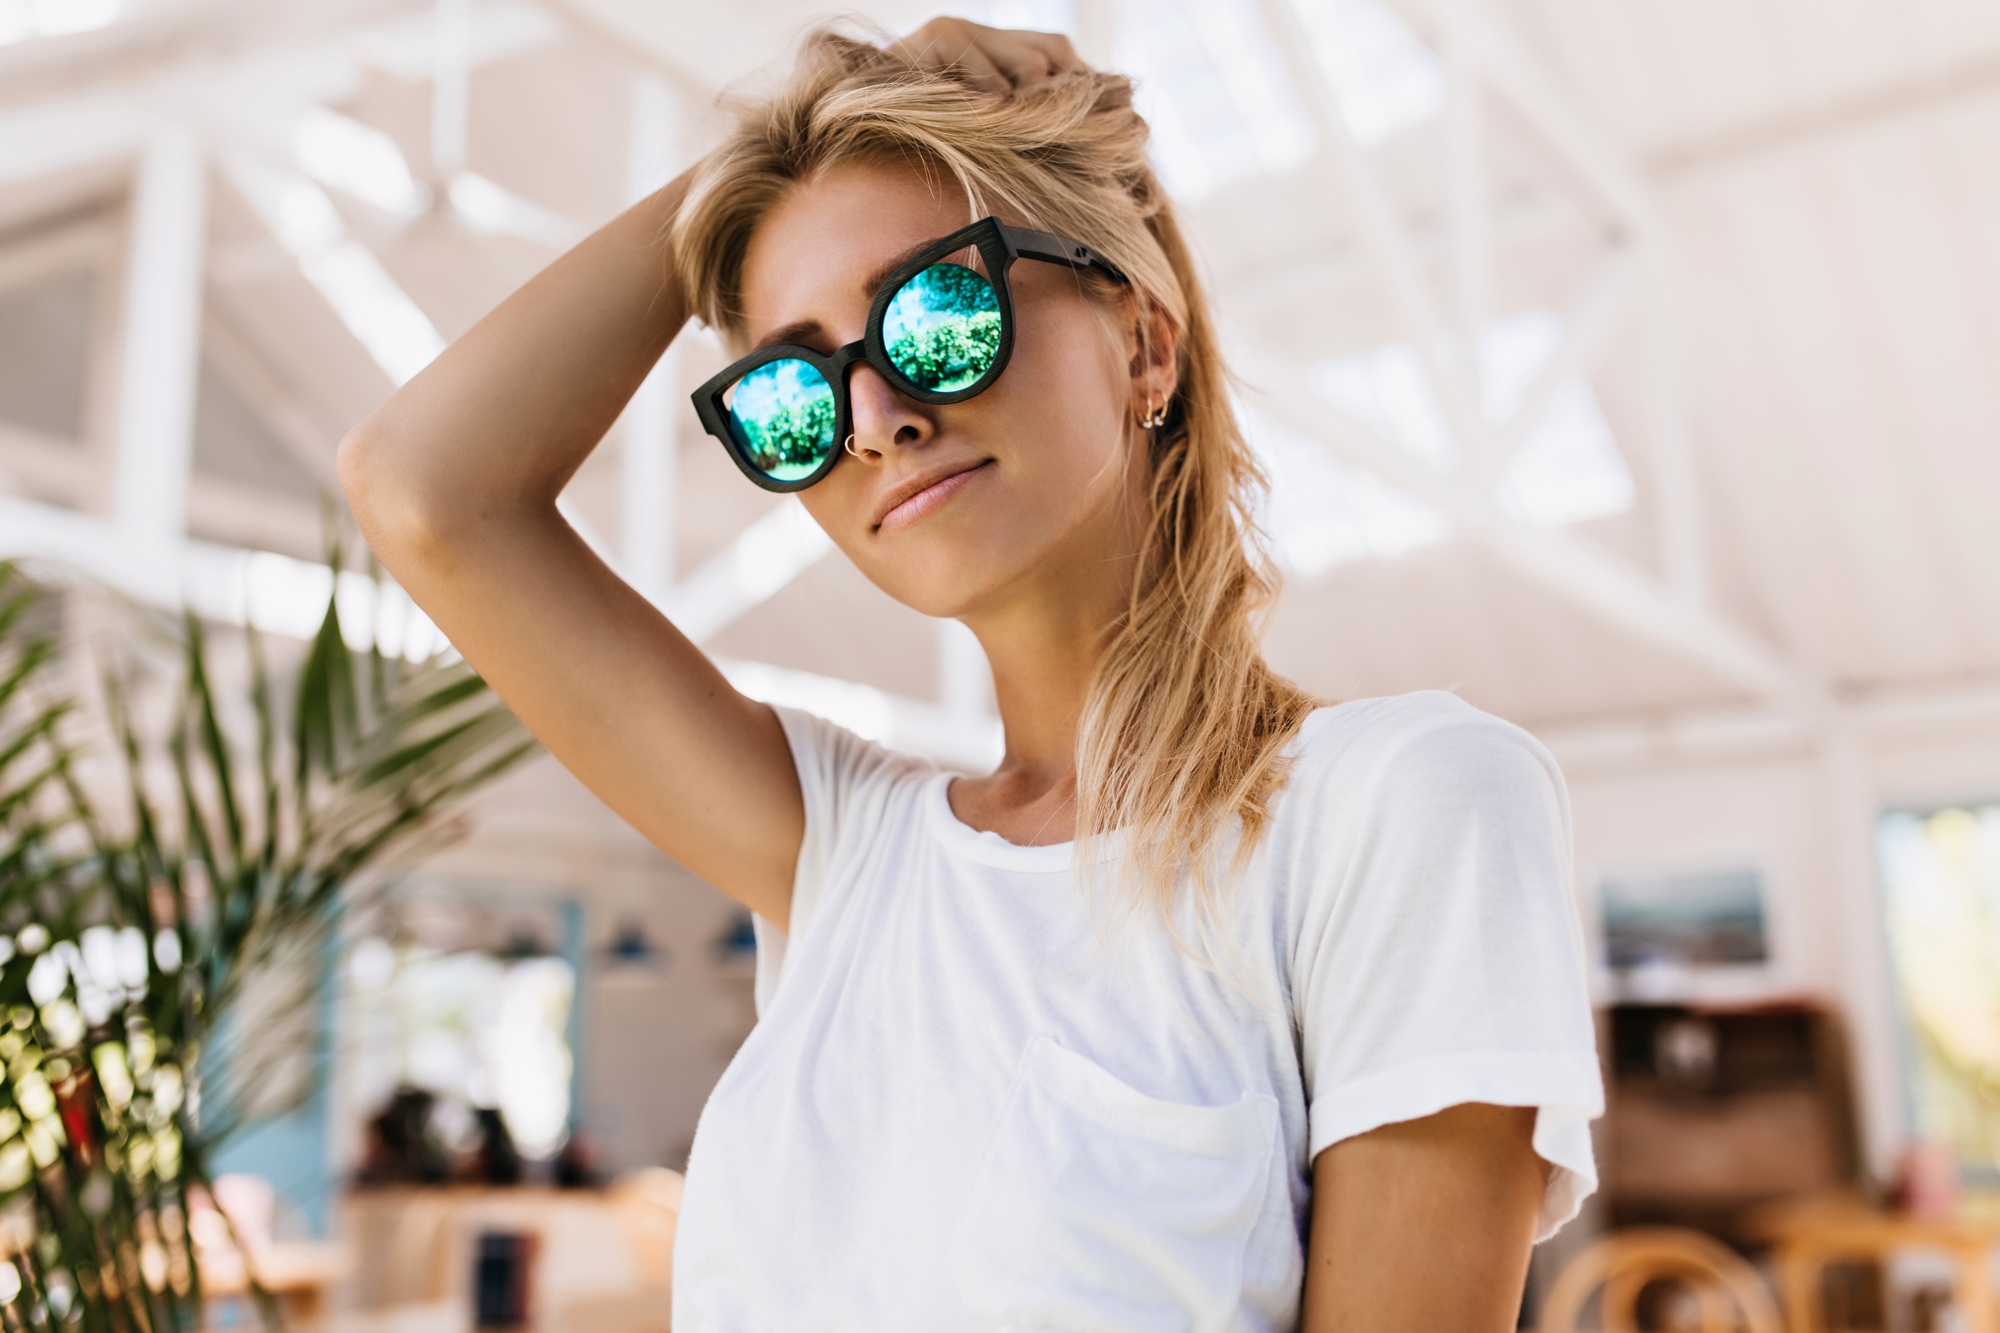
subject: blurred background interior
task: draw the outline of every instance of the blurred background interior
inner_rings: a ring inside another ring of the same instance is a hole
[[[1220,309],[1252,434],[1275,482],[1265,521],[1288,582],[1267,639],[1278,667],[1329,698],[1443,687],[1534,731],[1566,769],[1610,1108],[1598,1127],[1602,1193],[1537,1259],[1524,1324],[1727,1328],[2000,1329],[2000,573],[2000,5],[1965,0],[990,0],[954,13],[1072,34],[1085,58],[1131,72]],[[718,88],[780,58],[821,6],[769,0],[0,0],[0,553],[157,607],[191,606],[218,637],[253,625],[279,654],[321,624],[335,447],[343,432],[553,255],[688,164],[714,130]],[[189,1225],[209,1256],[210,1324],[254,1322],[246,1263],[303,1327],[663,1329],[678,1182],[704,1096],[753,1022],[749,920],[623,825],[544,756],[466,798],[460,837],[394,875],[305,968],[307,1005],[243,1000],[266,1078]],[[699,331],[674,348],[563,501],[587,540],[760,696],[810,707],[868,735],[970,769],[998,755],[988,683],[970,637],[888,602],[830,549],[796,504],[747,486],[695,422],[685,394],[723,359]],[[444,645],[352,552],[337,591],[349,644],[419,660]],[[0,1153],[6,1191],[47,1166],[26,1092]],[[65,953],[79,996],[122,956],[103,936]],[[888,32],[914,28],[934,4],[877,0],[857,6]],[[0,953],[49,947],[25,927]]]

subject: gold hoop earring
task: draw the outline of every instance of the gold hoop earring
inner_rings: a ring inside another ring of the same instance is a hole
[[[1149,403],[1148,410],[1141,419],[1142,423],[1150,429],[1156,429],[1165,423],[1169,400],[1161,399],[1154,403]]]
[[[860,452],[854,447],[855,433],[850,433],[843,444],[844,451],[857,458],[861,457]]]

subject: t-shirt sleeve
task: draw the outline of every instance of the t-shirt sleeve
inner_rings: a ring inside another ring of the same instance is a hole
[[[897,785],[931,770],[923,760],[885,748],[810,712],[784,705],[772,705],[787,739],[798,776],[805,812],[805,831],[795,874],[787,928],[782,929],[756,912],[751,913],[757,955],[752,995],[760,1018],[779,986],[788,953],[796,953],[809,940],[814,922],[822,915],[827,894],[838,891],[840,867],[855,843],[864,842]]]
[[[1588,1122],[1603,1113],[1604,1097],[1585,973],[1582,933],[1571,884],[1568,802],[1558,769],[1538,741],[1510,724],[1452,700],[1432,708],[1342,775],[1321,772],[1300,795],[1318,804],[1326,827],[1347,826],[1354,834],[1299,869],[1305,898],[1293,960],[1293,997],[1309,1106],[1309,1159],[1339,1140],[1469,1101],[1536,1108],[1533,1147],[1552,1167],[1535,1231],[1539,1242],[1568,1222],[1598,1185]]]

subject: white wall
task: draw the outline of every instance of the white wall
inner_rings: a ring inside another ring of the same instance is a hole
[[[2000,717],[1971,711],[1960,718],[1932,717],[1919,724],[1861,723],[1860,788],[1843,787],[1827,752],[1804,743],[1705,759],[1665,754],[1623,763],[1565,759],[1574,817],[1577,882],[1587,932],[1595,945],[1600,930],[1596,891],[1609,871],[1754,865],[1764,873],[1772,960],[1762,993],[1810,995],[1827,1001],[1842,1012],[1853,1048],[1865,1150],[1871,1171],[1886,1173],[1908,1130],[1899,1072],[1902,1035],[1897,1024],[1873,850],[1872,814],[1884,809],[2000,800]]]
[[[1594,944],[1599,937],[1598,889],[1606,874],[1632,871],[1756,867],[1764,876],[1771,963],[1769,989],[1838,997],[1840,945],[1825,907],[1833,877],[1825,837],[1827,815],[1818,766],[1805,758],[1719,765],[1658,767],[1625,773],[1570,775],[1576,852],[1576,877],[1587,930]]]

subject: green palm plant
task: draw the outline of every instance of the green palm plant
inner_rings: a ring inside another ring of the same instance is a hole
[[[258,1070],[233,1061],[227,1097],[204,1081],[220,1029],[241,1006],[247,980],[274,967],[316,970],[341,911],[381,883],[384,868],[451,833],[455,805],[535,752],[535,743],[462,660],[411,663],[346,645],[334,596],[315,636],[281,683],[254,631],[242,643],[249,699],[232,701],[214,684],[219,656],[193,615],[180,622],[166,680],[158,663],[108,672],[97,701],[108,739],[93,752],[71,739],[84,699],[65,684],[46,591],[0,563],[0,1256],[0,1328],[149,1333],[198,1325],[203,1292],[188,1220],[216,1149],[241,1122]],[[167,689],[173,702],[167,721],[144,726],[132,701]]]

